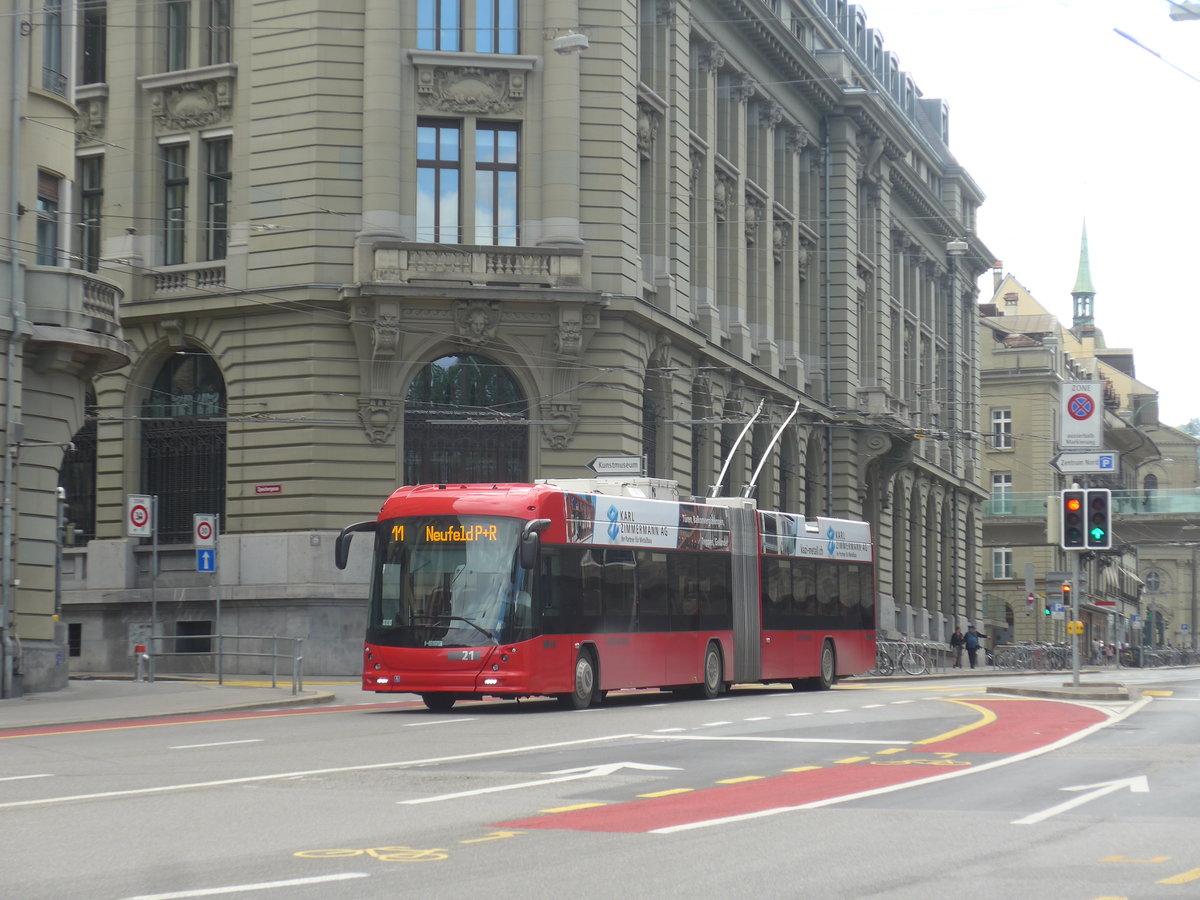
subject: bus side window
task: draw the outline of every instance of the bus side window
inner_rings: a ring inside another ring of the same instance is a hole
[[[675,631],[690,631],[698,629],[699,599],[695,555],[688,553],[676,553],[668,556],[668,583],[670,614],[670,630]]]
[[[604,632],[628,632],[636,629],[635,610],[635,568],[633,551],[609,548],[605,553],[603,596],[604,604]]]
[[[697,560],[697,568],[700,604],[700,627],[706,629],[730,629],[733,623],[732,604],[731,561],[727,554],[704,553]]]
[[[812,624],[812,620],[819,614],[815,566],[812,561],[796,560],[793,565],[793,589],[796,600],[797,623]]]
[[[638,613],[638,628],[642,631],[663,631],[669,628],[666,554],[661,552],[645,551],[637,551]]]

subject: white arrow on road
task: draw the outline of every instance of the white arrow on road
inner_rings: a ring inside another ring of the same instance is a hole
[[[527,788],[588,778],[610,775],[622,769],[634,769],[646,771],[659,770],[663,771],[670,770],[679,771],[677,767],[662,766],[629,762],[620,762],[607,764],[560,770],[544,774],[562,776],[532,781],[505,785],[402,801],[397,801],[401,805],[411,805],[457,799],[491,793]]]
[[[1058,814],[1080,806],[1095,799],[1126,788],[1135,793],[1149,792],[1148,780],[1144,775],[1081,786],[1064,787],[1059,790],[1067,791],[1090,791],[1059,805],[1012,822],[1015,825],[1035,824]]]

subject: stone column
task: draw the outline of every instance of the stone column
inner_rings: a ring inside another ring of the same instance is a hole
[[[401,172],[407,161],[396,159],[397,146],[410,146],[401,142],[401,110],[410,106],[412,97],[405,101],[402,89],[402,70],[408,63],[396,37],[402,33],[404,5],[390,0],[366,0],[365,13],[362,128],[363,136],[362,181],[362,227],[358,242],[369,236],[401,237]],[[409,15],[415,26],[415,11]]]
[[[578,0],[556,0],[546,4],[546,33],[548,37],[544,50],[541,175],[542,191],[542,224],[540,244],[544,246],[582,246],[579,213],[580,197],[580,67],[582,51],[559,53],[554,50],[554,38],[579,28]]]

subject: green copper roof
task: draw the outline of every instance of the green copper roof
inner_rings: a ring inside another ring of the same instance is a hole
[[[1072,291],[1073,295],[1087,294],[1093,296],[1096,292],[1092,284],[1088,254],[1088,247],[1086,227],[1086,221],[1083,226],[1079,264],[1075,286]]]

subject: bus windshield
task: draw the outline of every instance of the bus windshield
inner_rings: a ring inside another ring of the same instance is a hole
[[[488,646],[527,638],[530,625],[530,596],[520,583],[524,574],[516,562],[522,520],[510,518],[461,515],[399,518],[380,522],[367,639],[371,643],[402,647],[471,647]]]

